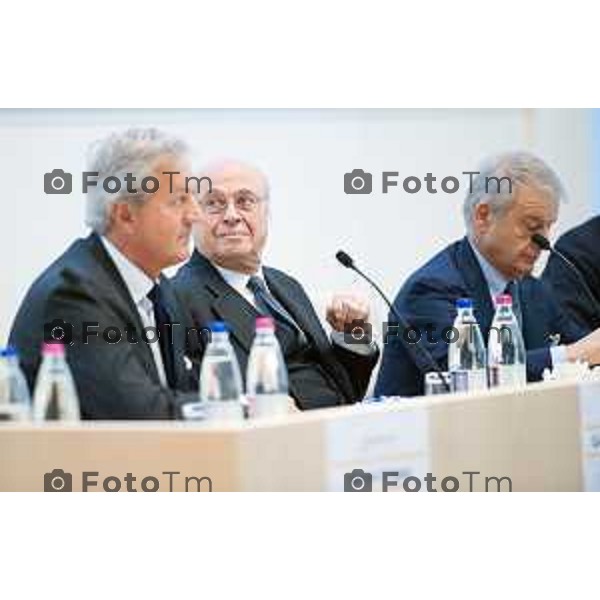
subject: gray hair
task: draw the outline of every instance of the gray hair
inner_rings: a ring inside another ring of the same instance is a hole
[[[528,152],[510,152],[495,156],[487,160],[480,166],[478,175],[473,178],[472,185],[465,199],[463,209],[464,219],[468,233],[472,235],[473,219],[475,208],[482,203],[488,204],[495,214],[501,214],[510,204],[515,197],[519,188],[528,187],[542,192],[553,202],[557,205],[566,198],[565,190],[557,174],[545,161]]]
[[[92,145],[90,154],[89,171],[98,173],[97,185],[88,188],[85,221],[90,228],[101,235],[106,233],[109,223],[110,209],[115,202],[143,202],[147,195],[140,187],[141,181],[146,177],[152,176],[157,165],[163,158],[181,159],[187,156],[188,150],[186,144],[178,139],[173,138],[154,128],[132,129],[113,135]],[[117,192],[111,193],[104,190],[103,183],[107,177],[117,177],[121,182],[121,189]],[[135,178],[133,185],[137,193],[129,193],[123,178],[130,172]]]

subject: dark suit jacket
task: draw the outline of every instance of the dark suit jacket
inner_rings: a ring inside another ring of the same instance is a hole
[[[246,370],[248,358],[255,332],[255,320],[258,314],[252,305],[230,286],[225,281],[214,266],[196,250],[190,261],[180,269],[172,283],[193,316],[197,327],[207,327],[211,321],[222,320],[228,323],[231,331],[231,338],[243,376]],[[351,403],[362,399],[367,389],[372,370],[378,359],[378,352],[365,357],[330,342],[303,287],[293,278],[276,269],[265,267],[264,273],[267,284],[271,292],[290,313],[315,349],[318,362],[336,382],[337,404]],[[325,406],[317,397],[306,397],[299,382],[290,377],[289,392],[302,410]]]
[[[542,278],[553,290],[554,295],[571,319],[580,326],[592,330],[600,327],[600,215],[562,235],[554,247],[565,255],[575,265],[582,275],[594,297],[594,302],[585,292],[576,275],[557,257],[551,254]]]
[[[161,282],[163,298],[172,321],[183,324],[172,327],[176,382],[179,392],[161,386],[151,349],[140,337],[143,326],[136,307],[116,267],[96,233],[76,241],[33,283],[21,305],[12,327],[9,343],[18,349],[28,383],[32,388],[40,362],[40,350],[44,337],[44,325],[60,318],[73,326],[73,344],[67,346],[67,359],[73,374],[78,393],[83,417],[93,419],[164,418],[174,417],[178,405],[183,402],[197,399],[197,394],[191,393],[197,385],[197,376],[187,368],[184,359],[186,348],[185,327],[192,327],[191,321],[166,279]],[[118,344],[109,344],[103,340],[101,333],[108,326],[118,327],[124,336]],[[84,322],[99,322],[99,336],[90,336],[88,344],[82,343]],[[136,345],[127,342],[124,331],[127,326],[134,327],[139,341]],[[188,351],[199,359],[200,346],[192,344]]]
[[[486,341],[494,314],[493,303],[486,280],[468,240],[464,238],[449,246],[435,256],[408,279],[395,300],[395,307],[412,326],[419,328],[422,334],[420,343],[431,353],[442,369],[447,370],[448,344],[441,339],[441,333],[444,328],[452,326],[456,316],[455,301],[462,297],[472,298],[474,306],[474,313]],[[527,375],[529,380],[537,380],[541,378],[544,368],[551,366],[549,335],[561,334],[561,343],[571,343],[586,333],[567,319],[542,282],[532,277],[526,277],[519,282],[520,302],[523,315],[523,336],[527,352]],[[382,363],[375,391],[376,395],[391,395],[410,396],[422,394],[424,389],[422,371],[425,365],[409,356],[399,337],[391,337],[384,348]],[[425,332],[427,324],[433,324],[436,328],[433,336],[438,342],[429,343]]]

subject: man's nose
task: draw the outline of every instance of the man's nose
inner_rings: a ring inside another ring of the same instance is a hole
[[[540,232],[545,238],[549,239],[551,234],[552,226],[552,224],[547,224],[549,225],[545,225]]]
[[[225,211],[223,215],[223,220],[227,222],[237,222],[241,220],[241,218],[237,209],[234,202],[228,202],[226,206]]]

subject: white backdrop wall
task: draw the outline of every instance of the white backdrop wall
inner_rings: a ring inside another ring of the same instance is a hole
[[[269,175],[272,192],[271,234],[265,263],[284,269],[301,279],[320,310],[331,292],[355,289],[373,299],[375,319],[385,318],[384,307],[365,286],[337,264],[333,254],[342,247],[379,280],[392,297],[408,274],[435,252],[463,234],[461,207],[468,180],[460,172],[474,170],[484,156],[508,149],[531,149],[550,161],[560,173],[572,199],[563,209],[557,233],[591,216],[591,130],[587,110],[402,110],[164,110],[0,111],[0,166],[4,223],[1,245],[0,344],[6,339],[16,309],[32,280],[75,238],[87,234],[83,224],[84,200],[75,177],[73,194],[50,196],[43,193],[43,174],[57,167],[76,174],[85,169],[88,144],[110,133],[131,126],[153,125],[182,136],[191,144],[196,165],[218,158],[235,157],[255,163]],[[398,187],[381,194],[381,171],[399,171],[401,178],[413,175],[422,178],[430,171],[439,181],[448,174],[460,178],[461,190],[454,194],[420,192],[411,196]],[[343,173],[359,167],[374,174],[372,195],[346,195],[343,190]]]

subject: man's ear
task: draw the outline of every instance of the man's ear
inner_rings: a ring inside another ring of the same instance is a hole
[[[129,230],[136,221],[135,207],[132,207],[131,204],[124,202],[118,202],[113,204],[110,216],[110,220],[113,225],[117,225],[117,227]]]
[[[473,226],[475,233],[480,235],[488,232],[492,222],[492,213],[489,204],[485,203],[480,203],[475,207],[473,215]]]

